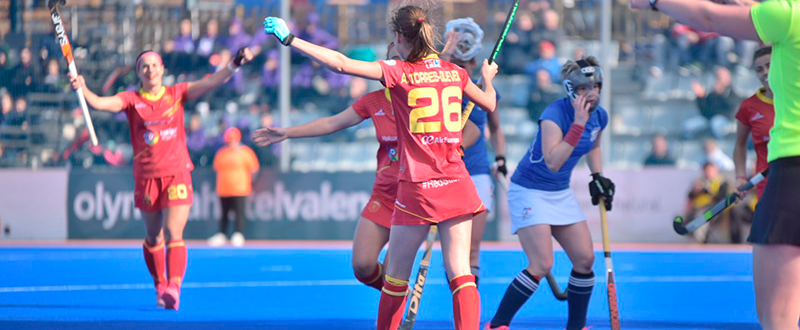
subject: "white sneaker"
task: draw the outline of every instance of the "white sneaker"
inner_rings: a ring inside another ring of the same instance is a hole
[[[242,233],[238,232],[235,232],[231,237],[231,244],[236,247],[242,247],[245,243],[245,239]]]
[[[208,245],[212,247],[219,247],[225,245],[227,241],[227,239],[224,233],[218,233],[210,237],[207,241]]]

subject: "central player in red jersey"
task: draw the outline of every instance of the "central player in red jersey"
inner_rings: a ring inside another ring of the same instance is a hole
[[[358,124],[367,119],[372,119],[380,145],[377,154],[377,169],[372,194],[368,203],[363,210],[354,235],[352,264],[356,278],[361,282],[378,290],[383,288],[384,265],[377,261],[381,251],[389,240],[391,222],[397,190],[398,162],[398,139],[394,113],[390,99],[389,89],[371,92],[361,97],[349,108],[333,116],[318,119],[302,125],[286,128],[274,128],[268,127],[258,130],[254,136],[254,141],[260,146],[265,146],[291,138],[297,138],[327,135]],[[464,128],[465,148],[475,142],[481,135],[476,125],[472,124]],[[387,59],[401,59],[393,43],[387,48]]]
[[[734,152],[735,173],[737,177],[736,186],[740,187],[748,181],[747,171],[747,144],[748,136],[751,135],[757,158],[756,165],[756,172],[762,172],[768,168],[767,155],[767,146],[770,136],[769,132],[773,125],[775,114],[773,103],[773,95],[767,80],[771,58],[772,46],[767,46],[756,51],[753,66],[759,79],[762,83],[763,87],[755,94],[741,103],[740,108],[736,115],[738,121],[736,142]],[[761,199],[768,178],[757,185],[757,197]]]
[[[496,96],[492,83],[498,67],[484,62],[481,72],[484,83],[483,92],[470,80],[465,70],[438,58],[437,45],[438,34],[426,10],[419,7],[406,5],[392,11],[388,22],[394,35],[394,42],[404,61],[394,60],[371,62],[353,60],[338,52],[309,43],[292,35],[286,23],[281,18],[269,17],[265,20],[265,33],[274,35],[286,46],[290,46],[333,71],[381,81],[389,89],[395,114],[399,143],[399,165],[398,188],[389,241],[389,258],[379,307],[378,330],[395,329],[399,326],[408,291],[408,282],[418,248],[425,238],[431,224],[437,224],[441,233],[442,250],[453,296],[454,320],[456,330],[477,330],[479,325],[480,304],[478,291],[470,271],[469,260],[472,216],[485,210],[460,156],[461,138],[461,111],[462,93],[484,110],[493,111],[496,105]]]
[[[164,66],[161,58],[157,53],[150,51],[140,54],[137,58],[135,70],[141,82],[141,88],[135,92],[124,92],[108,97],[98,96],[88,89],[82,76],[71,76],[71,82],[74,89],[82,88],[88,104],[95,109],[110,112],[125,112],[128,118],[134,155],[134,204],[141,212],[145,224],[146,234],[143,248],[146,265],[153,278],[157,296],[157,304],[168,309],[178,310],[180,299],[180,288],[186,269],[187,251],[183,238],[183,231],[188,219],[190,208],[193,202],[193,191],[190,172],[193,168],[185,141],[184,116],[184,103],[197,98],[225,83],[239,67],[250,61],[253,56],[249,49],[243,47],[226,68],[198,81],[179,84],[167,87],[162,85]]]

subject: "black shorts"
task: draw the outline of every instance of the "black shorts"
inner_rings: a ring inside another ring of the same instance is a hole
[[[769,179],[762,198],[757,205],[748,242],[755,244],[786,244],[800,246],[800,156],[777,159],[769,163]]]

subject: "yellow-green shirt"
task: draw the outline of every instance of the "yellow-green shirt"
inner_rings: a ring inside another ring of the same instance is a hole
[[[796,0],[769,0],[751,7],[751,15],[755,28],[762,42],[772,44],[773,48],[769,76],[769,84],[774,94],[775,119],[773,128],[770,132],[770,141],[768,145],[768,162],[776,159],[800,155],[800,2]]]

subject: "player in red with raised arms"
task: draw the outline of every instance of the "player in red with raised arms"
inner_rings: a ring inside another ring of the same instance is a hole
[[[469,265],[472,216],[485,210],[461,158],[459,150],[461,143],[461,112],[462,92],[484,110],[493,111],[497,102],[492,82],[498,67],[485,62],[481,72],[485,91],[481,90],[472,82],[464,69],[438,58],[436,50],[438,35],[427,11],[417,6],[401,5],[390,13],[389,23],[397,49],[404,61],[393,60],[373,62],[364,62],[351,59],[338,52],[309,43],[293,36],[282,18],[268,17],[265,21],[265,33],[274,35],[286,46],[290,46],[333,71],[381,81],[390,91],[399,141],[399,166],[397,194],[389,241],[389,258],[379,307],[378,326],[380,330],[395,329],[399,326],[408,290],[408,282],[418,248],[425,238],[431,224],[437,224],[440,232],[445,266],[453,293],[454,322],[456,329],[478,330],[480,313],[480,299]]]
[[[380,146],[377,153],[377,169],[372,194],[368,203],[363,210],[354,235],[352,264],[356,278],[366,285],[381,290],[383,286],[384,266],[378,260],[381,251],[388,241],[397,188],[398,162],[398,140],[394,114],[388,90],[379,90],[364,95],[349,108],[333,116],[318,119],[302,125],[286,128],[264,128],[255,133],[254,141],[260,146],[265,146],[291,138],[313,137],[327,135],[358,124],[367,119],[372,119]],[[480,136],[479,128],[473,124],[465,126],[463,136],[464,148],[471,146]],[[387,51],[387,59],[401,59],[395,48],[391,43]]]
[[[82,76],[71,76],[72,88],[82,88],[89,105],[98,110],[113,112],[124,111],[129,121],[134,157],[134,204],[141,212],[145,224],[146,234],[143,248],[146,265],[153,278],[156,289],[158,304],[168,309],[179,309],[180,287],[186,270],[187,250],[182,237],[193,200],[193,191],[190,172],[193,168],[185,141],[184,118],[184,103],[197,98],[225,83],[239,67],[251,60],[253,56],[249,49],[243,47],[227,67],[201,80],[167,87],[162,85],[164,66],[161,58],[157,53],[150,51],[144,52],[137,57],[135,70],[141,82],[141,88],[135,92],[123,92],[107,97],[98,96],[88,89]],[[166,239],[166,256],[164,250]]]

